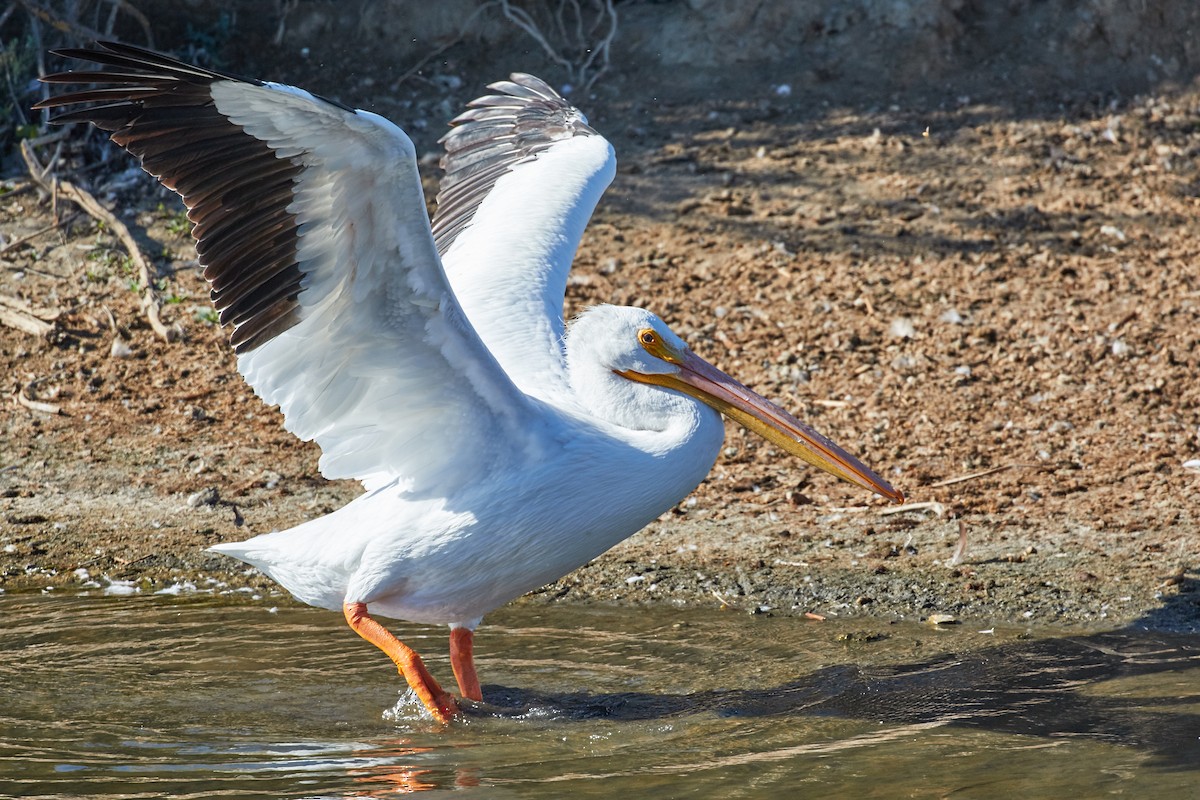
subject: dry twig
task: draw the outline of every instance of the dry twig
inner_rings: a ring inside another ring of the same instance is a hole
[[[299,0],[276,0],[276,11],[278,18],[277,28],[272,40],[273,45],[277,47],[282,45],[287,29],[287,19],[291,12],[295,10],[299,4]]]
[[[141,27],[148,47],[154,48],[154,40],[149,20],[143,13],[126,0],[108,0],[112,7],[104,32],[78,22],[74,14],[66,16],[51,8],[48,3],[39,2],[35,0],[16,0],[25,9],[31,17],[46,23],[52,28],[73,41],[94,41],[112,38],[118,12],[124,12],[134,19]],[[77,8],[75,4],[68,4],[73,9]]]
[[[908,503],[897,506],[893,506],[882,509],[878,512],[880,516],[889,516],[901,513],[920,511],[932,511],[939,517],[943,516],[945,512],[945,508],[943,504],[933,501],[928,502]]]
[[[24,244],[40,236],[53,231],[68,224],[79,216],[77,214],[73,214],[64,218],[57,220],[46,226],[26,235],[7,243],[2,247],[0,247],[0,256],[2,256],[10,250],[14,250]]]
[[[148,17],[126,0],[111,0],[113,7],[105,33],[111,38],[118,10],[132,17],[141,26],[145,39],[145,46],[151,49],[155,49],[152,28]]]
[[[474,21],[480,14],[496,3],[486,2],[479,6],[469,15],[460,28],[457,35],[423,56],[420,60],[399,77],[395,85],[401,85],[418,73],[426,64],[463,40]]]
[[[524,31],[537,42],[551,59],[566,70],[572,83],[579,85],[586,92],[608,68],[611,44],[617,32],[618,16],[612,0],[594,0],[595,16],[590,26],[585,27],[583,5],[575,0],[560,0],[553,20],[557,29],[548,35],[529,11],[513,5],[509,0],[498,0],[501,11],[505,18]],[[561,50],[550,42],[550,38],[559,39],[564,46]],[[599,39],[591,40],[606,23],[608,27]],[[574,20],[567,20],[565,9],[569,6]],[[573,58],[570,49],[577,51]]]
[[[723,607],[731,608],[737,610],[741,610],[742,607],[730,601],[724,597],[714,589],[715,590],[711,590],[711,594],[721,603]]]
[[[959,540],[954,552],[949,562],[949,566],[956,566],[961,563],[966,554],[967,546],[967,530],[965,522],[961,518],[958,522],[959,536]]]
[[[106,38],[102,32],[81,24],[77,20],[66,18],[50,8],[46,4],[32,0],[18,0],[19,4],[27,11],[32,18],[46,23],[53,29],[66,36],[73,41],[94,41]]]
[[[36,157],[26,142],[22,142],[22,154],[32,177],[56,197],[60,195],[74,203],[91,216],[106,225],[118,238],[137,269],[141,288],[141,305],[155,333],[166,342],[172,342],[180,337],[181,331],[177,323],[167,327],[162,321],[160,314],[162,305],[154,285],[155,271],[149,260],[145,257],[129,229],[91,194],[73,183],[46,175],[40,167]]]
[[[58,312],[32,309],[18,299],[5,295],[0,295],[0,323],[12,328],[24,331],[35,336],[44,337],[53,331]]]
[[[61,413],[61,407],[55,404],[34,400],[25,396],[24,391],[18,386],[14,391],[12,396],[19,405],[31,410],[52,415]]]
[[[1012,464],[1008,464],[964,475],[930,484],[927,488],[938,488],[956,484],[984,477],[1004,471],[1022,465]]]

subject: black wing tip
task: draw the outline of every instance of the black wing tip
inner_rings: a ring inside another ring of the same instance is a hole
[[[162,53],[137,46],[109,40],[95,40],[92,47],[70,47],[50,49],[50,54],[63,58],[96,63],[106,63],[113,55],[144,62],[146,69],[165,63],[185,67],[193,71],[203,71],[197,67]],[[67,72],[54,74],[56,75],[87,74]]]
[[[93,54],[109,52],[118,52],[123,49],[127,49],[136,52],[159,55],[148,50],[131,45],[126,45],[110,40],[94,40],[91,47],[71,47],[55,48],[48,50],[50,54],[65,58],[88,60]]]
[[[47,84],[80,84],[79,88],[44,99],[37,107],[64,110],[51,118],[52,123],[88,122],[107,132],[115,143],[139,159],[143,168],[182,196],[187,204],[199,255],[223,328],[233,327],[229,337],[235,352],[244,355],[298,323],[302,273],[296,262],[296,222],[286,212],[301,165],[278,157],[267,143],[248,134],[219,111],[213,101],[211,85],[228,80],[261,87],[262,81],[223,74],[136,46],[100,40],[92,48],[61,48],[55,54],[93,66],[45,76]],[[258,228],[270,224],[277,226],[260,236]],[[225,222],[210,221],[210,215],[224,217]],[[207,225],[205,235],[198,234],[201,223]]]
[[[173,79],[205,84],[220,80],[231,80],[261,86],[263,81],[256,79],[201,67],[166,54],[135,45],[108,40],[96,40],[93,47],[81,48],[74,47],[54,49],[51,53],[60,57],[103,66],[135,70],[145,74],[146,79]],[[90,70],[70,70],[39,77],[40,81],[47,83],[89,83]]]
[[[76,53],[86,53],[107,51],[116,52],[125,51],[146,53],[156,55],[160,54],[146,48],[109,39],[97,39],[92,41],[90,47],[63,47],[50,50],[52,54],[65,56]]]

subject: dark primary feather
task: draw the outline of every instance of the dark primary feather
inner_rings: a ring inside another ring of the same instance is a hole
[[[91,84],[95,87],[57,95],[37,105],[42,108],[74,107],[52,118],[55,123],[89,122],[110,133],[110,139],[140,159],[142,166],[183,197],[212,300],[224,325],[232,325],[231,343],[240,354],[251,350],[296,324],[304,275],[297,262],[298,224],[287,210],[304,169],[297,157],[280,158],[265,141],[253,137],[217,110],[210,90],[214,83],[228,80],[262,88],[264,83],[198,67],[130,45],[102,41],[96,50],[70,49],[57,54],[101,65],[102,70],[51,74],[41,79],[51,84]],[[445,253],[471,221],[484,198],[508,171],[558,142],[577,135],[594,134],[583,115],[543,81],[531,75],[517,73],[488,87],[497,93],[474,100],[442,139],[446,152],[441,162],[446,174],[440,186],[432,228],[439,253]],[[352,109],[322,98],[316,98],[351,113]]]
[[[197,242],[197,249],[222,325],[233,325],[231,341],[238,353],[247,352],[298,323],[297,302],[304,277],[296,262],[298,234],[296,220],[287,212],[302,167],[297,159],[279,158],[273,150],[216,110],[210,89],[217,81],[236,81],[260,87],[263,83],[193,66],[143,49],[104,41],[97,50],[73,49],[59,51],[57,55],[92,62],[107,69],[91,72],[72,72],[47,75],[41,80],[55,84],[92,84],[98,87],[54,96],[37,106],[54,109],[93,103],[54,116],[53,123],[89,122],[110,133],[110,139],[140,159],[142,167],[184,198]]]
[[[596,134],[581,112],[540,79],[524,73],[514,73],[509,80],[491,84],[489,88],[502,94],[484,96],[469,103],[469,109],[451,122],[452,128],[441,140],[446,152],[440,162],[446,174],[440,185],[432,228],[439,253],[446,253],[458,235],[468,226],[482,202],[498,180],[517,164],[547,149],[557,142],[578,135]]]

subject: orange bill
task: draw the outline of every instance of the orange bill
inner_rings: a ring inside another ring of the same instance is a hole
[[[680,391],[699,400],[793,455],[843,480],[870,490],[896,503],[904,503],[904,495],[839,446],[777,405],[737,381],[689,351],[677,352],[656,342],[656,347],[646,347],[651,353],[677,366],[678,372],[663,374],[645,374],[629,371],[619,373],[630,379]]]

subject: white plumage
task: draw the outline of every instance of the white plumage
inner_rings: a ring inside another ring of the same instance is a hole
[[[494,433],[481,447],[494,467],[464,485],[435,493],[404,491],[395,483],[368,492],[346,507],[293,529],[212,548],[258,566],[307,603],[337,610],[346,602],[362,602],[383,615],[420,622],[474,626],[487,611],[555,579],[602,553],[663,513],[698,484],[712,467],[725,431],[717,412],[690,397],[632,383],[611,369],[654,369],[645,353],[617,351],[603,335],[624,327],[631,342],[646,326],[672,336],[655,316],[637,309],[600,306],[574,322],[567,346],[571,356],[570,384],[575,402],[543,407],[538,422],[515,441]],[[578,398],[596,398],[585,411]]]
[[[366,613],[452,626],[451,659],[462,695],[479,700],[469,634],[487,611],[565,574],[640,529],[692,491],[710,469],[723,439],[722,412],[826,471],[898,501],[901,495],[830,441],[701,360],[651,312],[601,305],[584,312],[565,335],[561,311],[568,270],[589,216],[616,171],[612,149],[563,98],[533,76],[515,75],[472,104],[445,138],[444,178],[432,227],[427,217],[412,143],[401,129],[375,114],[342,106],[292,87],[233,78],[128,46],[106,43],[98,50],[63,52],[107,67],[106,71],[46,76],[53,83],[93,82],[102,88],[54,97],[47,107],[90,103],[55,120],[95,122],[185,200],[214,300],[238,353],[238,369],[266,402],[280,406],[288,430],[321,446],[323,475],[362,480],[366,493],[338,511],[286,530],[211,548],[260,567],[305,603],[343,611],[354,629],[388,653],[434,715],[446,719],[456,707],[414,654]]]

